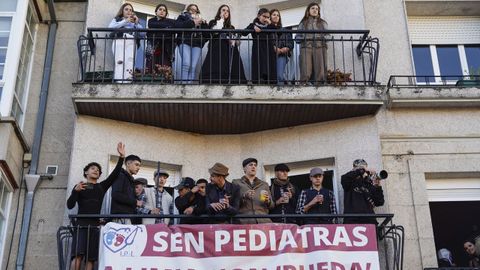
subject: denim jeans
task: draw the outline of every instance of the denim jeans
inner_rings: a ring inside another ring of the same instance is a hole
[[[201,57],[202,48],[198,47],[192,47],[186,44],[179,44],[179,52],[182,59],[181,62],[181,83],[185,83],[189,84],[192,83],[195,78],[196,67]]]
[[[277,56],[277,62],[276,60],[277,70],[277,79],[278,85],[284,85],[286,80],[284,75],[287,62],[288,62],[288,58],[285,56]]]

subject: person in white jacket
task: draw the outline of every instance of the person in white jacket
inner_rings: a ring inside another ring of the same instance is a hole
[[[151,213],[165,214],[163,215],[173,214],[173,206],[174,208],[173,197],[163,188],[169,176],[167,172],[163,170],[159,170],[154,172],[155,187],[145,189],[146,201],[146,205],[145,207],[152,210]],[[144,218],[142,222],[144,224],[153,224],[164,223],[168,225],[170,221],[170,218],[155,218],[157,219],[149,218]]]
[[[114,78],[115,82],[129,82],[133,77],[134,60],[136,51],[136,42],[133,32],[112,32],[110,36],[113,40],[112,45],[112,49],[115,61]],[[139,18],[135,15],[134,10],[132,5],[128,3],[124,3],[120,8],[116,15],[109,24],[108,28],[127,29],[133,29],[142,28],[142,26],[139,22]]]

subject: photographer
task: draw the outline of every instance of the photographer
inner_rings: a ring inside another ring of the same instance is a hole
[[[341,178],[341,183],[344,190],[344,214],[375,214],[374,209],[375,207],[384,205],[384,197],[382,188],[380,185],[380,180],[374,169],[368,168],[368,165],[366,161],[362,159],[358,159],[353,162],[353,169],[345,174]],[[367,223],[374,224],[378,224],[375,218],[362,218],[358,217],[356,218],[344,218],[344,224],[363,224]]]

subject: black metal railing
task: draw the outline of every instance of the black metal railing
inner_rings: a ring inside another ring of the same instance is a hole
[[[73,255],[76,254],[75,249],[73,235],[80,235],[74,231],[84,230],[87,235],[87,239],[91,239],[88,234],[98,233],[98,226],[77,226],[71,224],[86,219],[93,220],[108,220],[137,218],[169,218],[177,223],[180,218],[200,219],[204,222],[206,217],[213,224],[215,219],[228,220],[233,223],[240,219],[247,218],[275,218],[285,220],[290,220],[293,218],[299,221],[305,218],[335,219],[339,224],[342,218],[354,218],[359,219],[363,218],[370,221],[374,218],[379,222],[376,224],[379,246],[382,242],[386,260],[385,265],[385,269],[399,270],[403,269],[404,231],[404,227],[393,224],[393,214],[338,214],[334,215],[328,214],[311,214],[307,215],[291,214],[249,215],[222,216],[220,215],[210,216],[204,215],[200,216],[184,215],[126,215],[122,214],[110,215],[69,215],[69,219],[73,222],[69,225],[60,227],[57,232],[58,261],[60,270],[70,269],[72,261]],[[91,245],[87,241],[86,248]]]
[[[423,268],[423,270],[480,270],[480,268],[476,267],[426,267],[428,268]]]
[[[480,75],[448,75],[437,76],[429,75],[425,76],[403,75],[394,75],[390,77],[387,85],[388,89],[401,87],[404,88],[431,87],[461,87],[480,87]]]
[[[376,79],[379,45],[378,39],[370,37],[368,30],[335,30],[313,31],[285,30],[264,30],[258,35],[251,30],[175,29],[129,29],[89,28],[86,36],[80,36],[77,44],[80,63],[78,82],[83,83],[147,83],[170,84],[205,84],[244,85],[249,84],[272,85],[370,85],[376,84]],[[288,50],[274,51],[277,45]]]

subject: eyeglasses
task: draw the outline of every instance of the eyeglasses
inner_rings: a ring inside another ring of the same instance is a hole
[[[260,15],[264,18],[269,19],[270,17],[271,16],[265,15]]]

